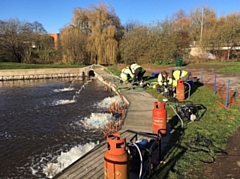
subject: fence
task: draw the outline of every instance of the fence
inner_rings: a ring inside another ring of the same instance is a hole
[[[236,100],[237,96],[237,94],[239,91],[239,85],[238,78],[231,75],[217,74],[219,73],[213,72],[204,71],[204,69],[201,70],[195,70],[193,73],[199,77],[199,81],[204,84],[204,86],[208,87],[209,89],[213,90],[213,94],[217,94],[222,98],[221,102],[220,100],[216,101],[217,103],[226,109],[229,110],[231,105],[236,105],[238,104]]]

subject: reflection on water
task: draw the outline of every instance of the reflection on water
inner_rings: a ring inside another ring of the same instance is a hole
[[[72,84],[72,79],[59,79],[32,80],[24,81],[8,81],[0,82],[0,169],[0,178],[45,178],[46,166],[57,161],[58,157],[65,152],[69,152],[73,148],[82,151],[89,147],[93,147],[98,141],[102,141],[104,137],[99,129],[86,128],[82,125],[74,125],[75,123],[90,117],[92,113],[103,113],[107,111],[95,105],[93,105],[111,95],[103,90],[103,86],[95,80],[87,84],[78,96],[78,99],[73,103],[58,105],[53,105],[53,101],[63,101],[72,100],[76,93],[86,81],[77,80]],[[71,90],[61,90],[69,87],[71,84]]]

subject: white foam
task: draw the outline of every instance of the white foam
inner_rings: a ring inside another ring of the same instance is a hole
[[[95,143],[92,142],[88,143],[84,144],[86,145],[79,145],[72,148],[67,152],[61,152],[60,156],[57,158],[57,162],[55,163],[48,163],[43,169],[44,174],[49,178],[52,178],[57,174],[70,165],[81,157],[96,146],[100,142]],[[35,173],[36,173],[36,171],[32,171]]]
[[[105,124],[114,119],[113,115],[109,113],[91,113],[90,117],[85,117],[81,122],[85,127],[92,128],[102,128]]]
[[[67,104],[74,103],[77,101],[73,99],[71,100],[58,100],[53,102],[52,105],[54,106],[58,105],[62,105]]]
[[[101,108],[108,108],[112,103],[116,103],[120,105],[121,106],[125,105],[124,104],[121,97],[119,96],[116,96],[112,97],[108,97],[102,100],[101,102],[97,103],[97,106]]]
[[[54,89],[53,92],[59,92],[72,91],[76,89],[72,87],[67,87],[69,88],[58,89]]]

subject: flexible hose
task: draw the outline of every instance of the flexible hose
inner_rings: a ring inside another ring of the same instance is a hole
[[[190,96],[191,88],[191,85],[189,83],[185,82],[183,82],[189,86],[188,95],[188,97],[187,100]]]
[[[178,117],[181,122],[181,125],[183,129],[183,120],[182,119],[176,111],[172,105],[168,104],[173,110]]]
[[[137,149],[138,150],[141,162],[140,165],[139,178],[140,179],[141,179],[142,171],[143,165],[143,161],[141,152],[138,146],[134,143],[132,143]]]

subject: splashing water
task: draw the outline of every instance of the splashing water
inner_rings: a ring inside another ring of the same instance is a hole
[[[88,80],[81,86],[81,88],[77,91],[76,91],[75,95],[74,95],[72,100],[76,101],[76,98],[78,98],[80,93],[85,87],[88,83],[92,82],[92,79]]]
[[[79,95],[83,89],[84,89],[86,85],[92,81],[94,79],[90,78],[92,79],[86,81],[81,87],[78,91],[77,90],[75,94],[72,99],[73,100],[61,100],[54,102],[53,101],[53,105],[60,105],[73,103],[77,102],[77,98],[79,98]],[[74,80],[72,82],[68,88],[60,89],[55,89],[54,92],[56,92],[71,91],[75,89],[73,88],[72,87],[72,86],[76,80],[77,80],[81,73],[78,73],[78,74]],[[105,67],[101,65],[95,64],[91,65],[87,67],[85,67],[82,69],[88,68],[99,67],[103,68],[107,71],[114,77],[118,78],[120,77],[116,76],[110,71]]]
[[[52,106],[61,105],[69,104],[77,102],[77,98],[79,98],[80,92],[85,88],[88,83],[92,82],[92,79],[91,79],[89,80],[88,80],[83,84],[79,90],[75,92],[75,94],[71,100],[58,100],[53,102],[52,105]],[[74,89],[71,85],[67,88],[61,89],[55,89],[54,92],[57,92],[70,91]]]
[[[83,145],[79,145],[72,148],[67,152],[61,152],[60,156],[57,157],[56,162],[51,162],[46,165],[43,169],[43,171],[47,177],[48,178],[52,178],[57,174],[63,170],[81,157],[96,146],[97,144],[98,146],[99,142],[95,143],[91,142]],[[36,171],[32,169],[32,173],[36,173]]]
[[[67,87],[69,88],[57,89],[55,89],[52,91],[57,93],[59,92],[72,91],[76,89],[72,87]]]
[[[12,103],[6,104],[0,102],[2,111],[1,115],[3,119],[0,123],[1,130],[0,132],[1,144],[4,142],[0,149],[2,155],[1,159],[2,163],[1,167],[0,178],[47,178],[46,175],[50,178],[59,171],[67,165],[69,165],[64,163],[71,163],[70,159],[79,152],[71,152],[73,151],[86,143],[105,140],[99,128],[90,128],[86,127],[82,124],[77,126],[70,126],[77,121],[81,121],[85,117],[89,117],[92,112],[100,112],[104,111],[96,107],[96,101],[100,101],[109,96],[108,92],[102,90],[102,85],[94,80],[84,89],[81,93],[81,103],[74,105],[62,105],[72,103],[72,97],[75,93],[75,90],[80,88],[85,81],[77,84],[74,91],[70,93],[61,93],[52,95],[54,90],[58,86],[62,85],[61,81],[52,83],[39,83],[33,87],[17,88],[11,89],[17,91],[16,95],[8,95],[9,89],[5,89],[6,93],[1,91],[1,102],[4,96],[6,96],[6,103],[11,96]],[[50,106],[54,100],[54,104],[60,105],[57,107]],[[64,156],[69,150],[71,153],[69,157]],[[54,80],[50,79],[48,81],[52,82]],[[21,100],[21,105],[17,102]],[[10,128],[5,128],[6,124]],[[67,78],[65,82],[69,82]],[[93,124],[96,119],[93,119]],[[17,109],[13,110],[15,106]],[[6,121],[4,119],[10,119]],[[80,156],[82,151],[80,150]]]
[[[97,107],[104,108],[108,108],[112,103],[116,103],[120,105],[121,106],[125,105],[124,104],[124,102],[123,102],[121,97],[119,96],[116,96],[112,97],[108,97],[101,101],[102,102],[97,103]]]
[[[75,88],[72,87],[75,82],[80,76],[81,73],[78,73],[77,75],[73,80],[68,88],[58,89],[54,89],[53,92],[62,92],[69,91],[73,91]]]
[[[69,104],[77,102],[75,99],[71,99],[73,100],[58,100],[53,102],[52,105],[53,106],[62,105]]]
[[[81,73],[79,72],[78,74],[72,82],[69,87],[70,89],[72,86],[78,78],[79,77]]]
[[[90,128],[101,128],[110,121],[115,119],[114,118],[113,115],[109,113],[91,113],[90,117],[89,118],[85,117],[84,120],[83,120],[79,122],[85,126],[85,127]]]

